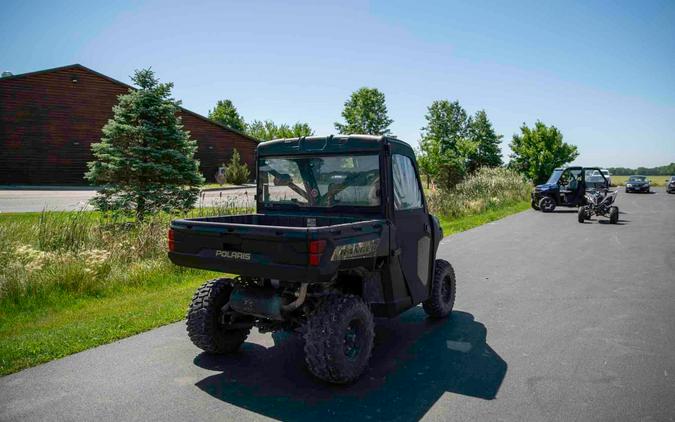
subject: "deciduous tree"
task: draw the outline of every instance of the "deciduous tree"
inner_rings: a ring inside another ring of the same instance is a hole
[[[238,112],[231,100],[226,99],[224,100],[219,100],[213,110],[209,111],[208,117],[212,120],[240,132],[244,132],[246,128],[246,124],[242,116]]]
[[[357,134],[386,135],[390,133],[389,125],[394,121],[388,117],[384,94],[375,88],[368,88],[364,87],[352,93],[349,99],[345,102],[342,116],[345,121],[344,123],[336,122],[334,127],[342,134]]]
[[[255,120],[247,125],[246,133],[251,136],[262,141],[283,138],[293,138],[305,136],[310,136],[315,133],[307,123],[297,122],[291,126],[284,124],[277,125],[273,121],[269,120],[261,121]]]
[[[442,189],[449,189],[462,180],[467,170],[468,157],[476,151],[476,144],[468,138],[468,128],[469,120],[467,114],[457,101],[438,100],[433,102],[429,107],[426,116],[427,124],[422,130],[422,138],[420,142],[420,167],[425,174],[435,181],[437,186]]]
[[[534,128],[529,128],[524,122],[521,128],[521,134],[515,134],[510,145],[512,152],[509,166],[515,169],[537,183],[544,183],[555,168],[560,167],[574,160],[578,155],[577,147],[573,145],[563,142],[563,134],[554,126],[547,126],[540,121],[536,121]]]

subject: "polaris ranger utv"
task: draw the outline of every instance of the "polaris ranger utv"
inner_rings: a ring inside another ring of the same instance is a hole
[[[374,317],[393,317],[421,303],[429,316],[438,318],[447,316],[452,310],[455,298],[455,274],[449,262],[434,259],[443,234],[438,220],[428,212],[412,148],[401,140],[385,137],[354,135],[275,140],[261,143],[256,152],[257,189],[255,214],[174,220],[169,231],[169,258],[178,265],[237,274],[237,278],[224,278],[208,281],[195,293],[187,315],[187,330],[192,343],[207,352],[224,353],[236,351],[255,325],[262,332],[296,329],[303,334],[306,365],[316,377],[335,383],[346,383],[357,379],[368,364],[374,340]]]
[[[600,188],[609,188],[609,183],[599,168],[595,167],[570,167],[566,168],[556,168],[546,183],[536,186],[531,195],[531,207],[536,210],[540,210],[543,212],[552,212],[557,206],[574,207],[586,205],[586,189],[590,190]]]

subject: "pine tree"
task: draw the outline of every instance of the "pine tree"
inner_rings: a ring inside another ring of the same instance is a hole
[[[250,171],[246,163],[241,162],[241,158],[239,153],[236,147],[233,151],[232,157],[227,165],[223,165],[225,169],[225,181],[232,184],[236,185],[240,185],[248,181],[250,175]]]
[[[198,186],[205,181],[198,170],[199,162],[193,158],[197,147],[196,141],[190,139],[189,132],[183,130],[181,119],[177,114],[181,103],[171,97],[172,83],[160,83],[151,69],[137,70],[131,80],[139,89],[130,89],[128,93],[118,96],[118,104],[113,107],[113,116],[102,129],[103,135],[99,143],[92,144],[92,150],[95,160],[89,163],[89,170],[85,176],[91,182],[102,187],[92,202],[100,210],[122,211],[135,215],[137,221],[142,221],[147,214],[163,211],[189,210],[194,204],[199,194]]]
[[[500,145],[503,136],[496,134],[493,127],[484,110],[480,110],[469,120],[468,127],[468,138],[475,143],[476,147],[475,151],[469,155],[468,165],[468,169],[471,173],[481,167],[494,167],[502,165]]]

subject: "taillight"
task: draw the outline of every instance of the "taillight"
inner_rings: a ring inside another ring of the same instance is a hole
[[[310,241],[309,246],[309,257],[308,262],[310,266],[319,266],[321,257],[326,248],[326,240],[313,240],[315,241]]]
[[[168,232],[168,247],[169,251],[173,252],[175,250],[174,231],[175,230],[171,229]]]

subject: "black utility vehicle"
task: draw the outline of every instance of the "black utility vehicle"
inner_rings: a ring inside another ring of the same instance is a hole
[[[174,220],[169,233],[169,257],[175,264],[236,274],[237,278],[224,278],[208,281],[195,294],[187,314],[187,331],[193,343],[207,352],[224,353],[237,350],[255,325],[260,331],[297,330],[303,334],[306,365],[315,376],[331,382],[344,383],[355,380],[366,367],[373,347],[375,317],[393,317],[420,303],[431,317],[445,317],[451,312],[455,298],[455,274],[449,262],[434,259],[442,234],[438,220],[429,214],[418,175],[414,152],[408,144],[393,138],[369,136],[331,136],[276,140],[262,143],[257,148],[257,214]]]
[[[598,167],[570,167],[555,169],[549,179],[545,184],[537,185],[531,195],[531,205],[533,209],[545,212],[552,212],[557,206],[574,207],[587,204],[585,194],[587,189],[608,188],[609,183]]]

